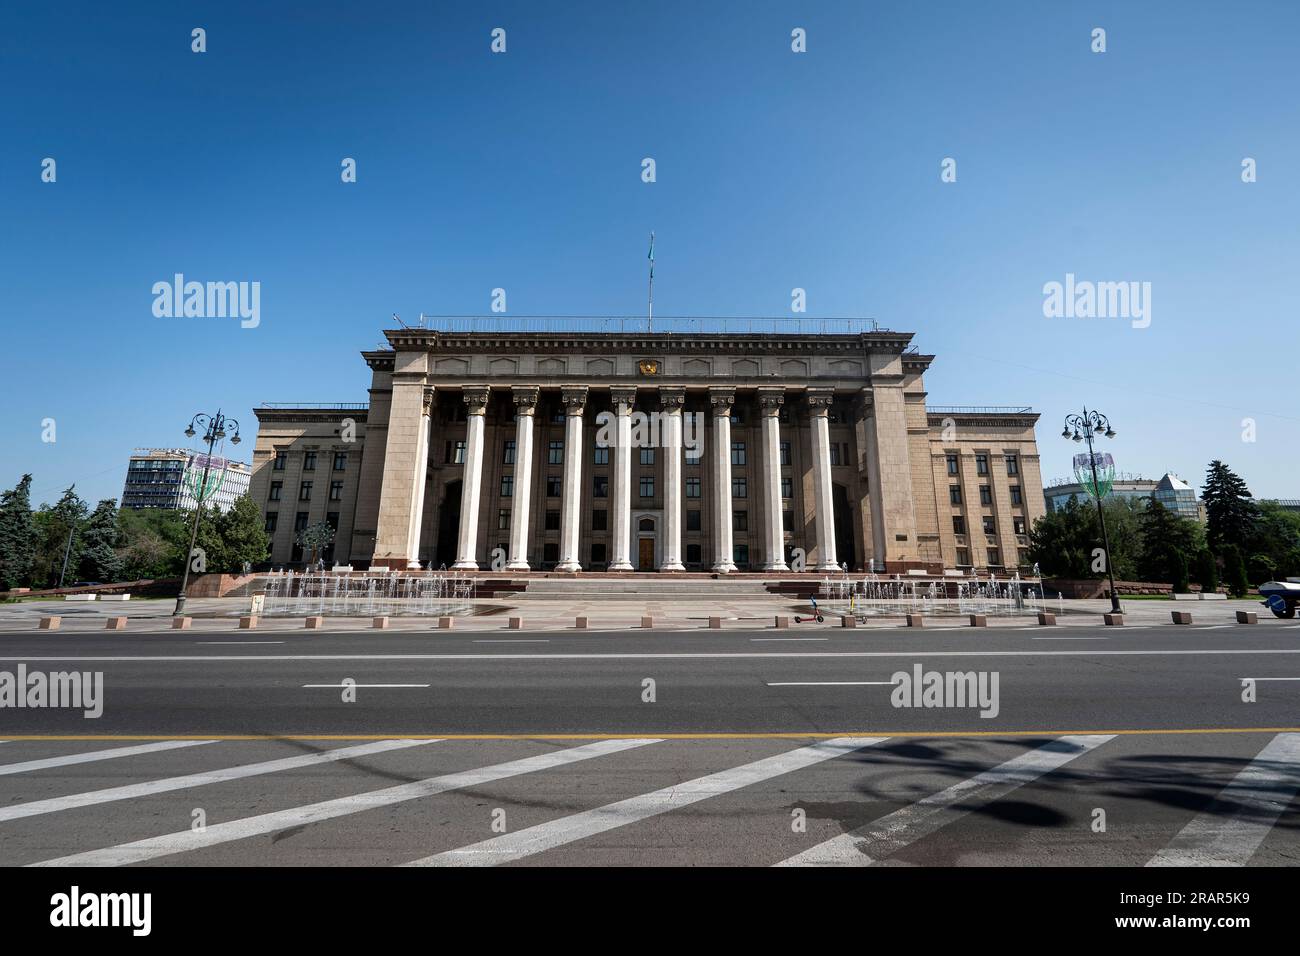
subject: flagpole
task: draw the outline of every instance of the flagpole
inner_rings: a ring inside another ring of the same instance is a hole
[[[654,233],[652,230],[650,238],[649,265],[648,315],[648,332],[653,334],[653,305],[654,251]]]

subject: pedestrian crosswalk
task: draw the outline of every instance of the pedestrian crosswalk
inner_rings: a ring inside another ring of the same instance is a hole
[[[1189,736],[1090,733],[1008,738],[847,736],[816,740],[632,737],[583,740],[398,738],[313,745],[310,752],[276,756],[296,741],[173,740],[108,747],[26,740],[9,742],[0,769],[0,865],[45,866],[367,864],[430,866],[712,864],[792,867],[957,864],[999,858],[1020,863],[1225,866],[1286,864],[1300,852],[1300,732]],[[1110,811],[1109,827],[1094,825],[1101,809]],[[204,825],[190,825],[195,808],[203,808]]]

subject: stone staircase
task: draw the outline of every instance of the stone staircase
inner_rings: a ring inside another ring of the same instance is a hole
[[[739,579],[694,577],[686,578],[664,575],[640,575],[621,577],[574,577],[529,579],[526,590],[509,595],[512,601],[538,600],[574,601],[712,600],[723,601],[771,598],[762,579],[745,580]]]

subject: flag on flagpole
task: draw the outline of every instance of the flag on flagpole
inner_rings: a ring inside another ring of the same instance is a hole
[[[650,238],[650,244],[648,256],[648,259],[650,263],[650,276],[653,277],[654,257],[654,232],[652,231]]]

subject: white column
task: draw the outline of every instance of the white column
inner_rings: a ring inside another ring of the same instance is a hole
[[[662,450],[664,454],[664,533],[660,571],[684,571],[681,548],[683,480],[682,452],[684,388],[660,388],[660,402],[664,412],[660,421]]]
[[[715,528],[715,552],[712,570],[721,574],[737,570],[734,563],[731,462],[730,415],[734,399],[734,389],[722,389],[710,388],[709,392],[712,411],[714,438],[713,496]]]
[[[810,416],[814,488],[814,516],[818,546],[818,571],[832,571],[839,570],[836,556],[828,415],[833,395],[829,389],[816,391],[809,389],[808,396]]]
[[[453,569],[477,570],[477,535],[480,516],[481,485],[484,448],[485,414],[490,390],[488,386],[473,386],[462,389],[462,396],[468,407],[467,438],[464,464],[457,560]]]
[[[631,521],[631,466],[634,450],[631,445],[631,413],[636,391],[635,387],[611,387],[611,397],[614,405],[616,418],[613,505],[612,557],[608,568],[612,571],[625,571],[634,569],[630,559]]]
[[[764,571],[785,571],[789,570],[784,558],[784,532],[782,514],[779,413],[784,400],[783,390],[776,388],[759,388],[758,394],[763,420],[763,459],[765,475],[764,501],[765,509],[765,556]]]
[[[581,570],[579,558],[579,536],[581,519],[582,461],[584,453],[583,438],[583,415],[587,392],[587,386],[564,387],[561,392],[566,414],[562,500],[560,556],[556,571],[576,572]]]
[[[426,488],[429,443],[432,411],[435,394],[433,389],[427,388],[423,391],[421,419],[416,451],[417,471],[407,552],[410,558],[407,565],[408,570],[417,570],[421,568],[419,553]]]
[[[506,570],[519,571],[528,571],[529,511],[532,482],[533,438],[533,426],[539,391],[538,387],[512,387],[512,395],[516,408],[516,443],[508,561]]]

